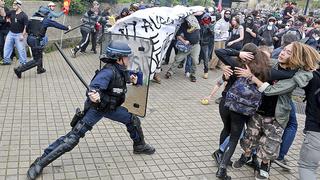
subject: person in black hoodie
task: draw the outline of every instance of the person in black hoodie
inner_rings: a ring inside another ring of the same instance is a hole
[[[210,41],[214,31],[213,24],[211,24],[211,18],[209,14],[207,13],[206,13],[201,17],[200,24],[200,40],[201,52],[203,56],[204,64],[204,73],[203,78],[206,79],[208,78],[208,71],[209,53],[210,53],[209,46]]]
[[[253,16],[250,15],[245,18],[244,31],[244,36],[243,43],[244,45],[248,43],[253,43],[257,45],[256,36],[257,38],[258,27],[254,24],[254,20]]]
[[[3,58],[3,50],[5,41],[5,37],[7,34],[9,30],[10,24],[6,21],[7,15],[9,11],[9,10],[6,6],[5,8],[5,4],[4,0],[0,0],[0,52],[2,60]]]
[[[304,132],[305,134],[305,138],[302,145],[300,152],[300,157],[298,162],[299,166],[299,174],[300,180],[315,180],[317,179],[316,175],[318,171],[320,159],[320,100],[320,70],[319,68],[313,72],[313,79],[311,79],[308,85],[304,88],[306,97],[306,108],[305,112],[306,116]],[[320,60],[320,57],[317,58]]]

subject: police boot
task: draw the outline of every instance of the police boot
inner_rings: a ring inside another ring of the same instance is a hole
[[[38,69],[37,70],[37,74],[41,74],[46,72],[46,69],[42,68]]]
[[[20,77],[21,79],[22,74],[21,70],[19,69],[21,69],[20,66],[16,68],[14,68],[14,72],[20,80]]]
[[[47,154],[43,154],[42,156],[38,158],[31,164],[27,174],[28,179],[31,180],[35,179],[41,174],[42,170],[52,162],[61,156],[65,153],[70,151],[79,143],[79,139],[83,137],[84,137],[84,133],[82,133],[92,129],[92,127],[81,121],[79,121],[68,134],[56,140],[57,141],[52,144],[56,144],[56,146],[52,151]]]
[[[225,168],[219,167],[217,173],[216,172],[216,177],[222,180],[231,180],[231,177],[227,175],[227,169]]]
[[[134,140],[133,149],[133,153],[136,154],[145,154],[150,155],[154,153],[155,152],[155,148],[152,146],[146,143],[145,144],[143,132],[141,127],[141,123],[139,118],[133,115],[132,117],[133,119],[133,125],[135,130],[139,137],[137,140]]]
[[[27,176],[28,180],[35,180],[41,173],[44,167],[40,166],[40,164],[38,163],[41,159],[41,157],[39,157],[31,164],[27,173]]]

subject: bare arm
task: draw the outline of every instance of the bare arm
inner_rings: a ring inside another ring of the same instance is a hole
[[[177,39],[181,41],[185,44],[187,45],[191,43],[187,40],[185,40],[183,36],[177,36]]]
[[[240,29],[239,35],[240,33],[240,37],[232,42],[234,43],[239,42],[243,40],[244,38],[244,28],[240,28],[239,31]]]

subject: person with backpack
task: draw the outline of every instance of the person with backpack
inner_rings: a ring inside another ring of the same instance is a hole
[[[245,79],[238,79],[234,76],[231,76],[228,80],[226,87],[222,94],[222,99],[219,105],[219,109],[220,115],[224,125],[224,127],[220,135],[220,145],[224,142],[226,138],[230,135],[230,139],[228,144],[221,156],[221,160],[216,176],[220,179],[230,179],[230,176],[227,175],[227,167],[238,143],[238,141],[245,125],[246,121],[250,118],[251,114],[249,113],[241,113],[234,111],[231,106],[227,107],[226,104],[228,101],[228,96],[233,88],[236,89],[233,85]],[[218,57],[224,64],[229,65],[233,68],[239,66],[244,67],[245,63],[255,69],[255,74],[265,81],[268,75],[268,71],[269,65],[268,66],[269,57],[264,53],[260,50],[257,50],[257,46],[251,43],[247,43],[240,52],[235,50],[229,49],[218,49],[214,51]],[[251,97],[255,97],[255,93],[257,92],[257,96],[260,96],[255,85],[250,87],[254,88],[253,93],[248,93]],[[232,56],[239,56],[240,58],[238,61],[233,60]],[[245,61],[248,57],[252,58],[252,61]],[[246,92],[250,91],[250,89],[245,89]],[[238,93],[245,93],[243,91]],[[242,100],[245,101],[243,97]],[[240,59],[243,59],[242,62]]]
[[[87,132],[92,130],[93,126],[100,121],[104,117],[121,123],[125,125],[130,136],[133,142],[133,154],[145,154],[150,155],[155,152],[155,148],[145,142],[140,119],[128,111],[125,107],[121,106],[124,102],[127,89],[126,83],[129,81],[136,85],[138,77],[135,74],[130,76],[128,71],[126,70],[129,63],[129,57],[132,52],[131,48],[123,41],[117,41],[112,41],[105,49],[106,54],[100,55],[100,60],[107,64],[102,69],[95,74],[89,86],[90,89],[86,93],[87,98],[84,104],[84,110],[76,113],[70,124],[72,128],[67,134],[59,138],[45,149],[41,157],[39,157],[31,164],[27,174],[28,180],[34,180],[41,174],[43,169],[55,160],[67,152],[71,151],[79,143],[80,139],[84,137]]]
[[[264,94],[261,105],[258,110],[247,123],[247,127],[245,135],[240,144],[244,151],[239,160],[236,161],[233,165],[234,168],[241,168],[249,159],[252,149],[256,149],[258,157],[262,159],[259,171],[256,171],[255,175],[256,179],[268,179],[270,171],[271,161],[275,160],[278,156],[280,148],[281,140],[284,130],[288,122],[291,108],[290,103],[292,91],[297,87],[305,87],[312,78],[312,74],[311,70],[315,68],[315,63],[319,57],[319,54],[311,47],[298,42],[293,42],[285,47],[282,51],[279,56],[278,62],[274,64],[273,68],[281,69],[295,73],[293,77],[290,81],[281,80],[276,83],[271,85],[267,82],[264,83],[257,78],[250,71],[251,68],[246,67],[246,69],[236,68],[235,73],[240,77],[245,77],[251,79],[259,88]]]

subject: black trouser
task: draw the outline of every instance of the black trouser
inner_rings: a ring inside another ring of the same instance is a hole
[[[27,42],[28,44],[31,48],[33,58],[34,59],[27,62],[27,63],[21,66],[19,66],[17,70],[22,73],[23,72],[33,68],[37,66],[37,71],[41,71],[43,68],[43,48],[45,48],[40,45],[40,39],[32,35],[29,35],[27,39]]]
[[[83,51],[83,53],[86,49],[90,41],[90,32],[88,32],[82,29],[80,29],[80,30],[82,37],[81,41],[80,42],[76,48],[77,52],[80,48],[80,51]]]
[[[219,105],[219,110],[224,126],[223,130],[221,131],[220,138],[220,145],[223,143],[226,138],[230,135],[230,140],[224,152],[220,165],[221,168],[226,168],[234,152],[237,145],[245,124],[249,117],[229,110],[228,108],[224,107],[225,102],[225,98],[222,98],[222,99]]]
[[[92,48],[90,48],[94,51],[96,51],[97,39],[97,34],[99,33],[95,32],[88,32],[82,29],[80,30],[81,32],[82,38],[79,44],[76,48],[76,50],[80,50],[79,49],[83,52],[85,51],[90,42],[90,38],[92,43]]]
[[[0,30],[0,52],[2,60],[3,58],[3,53],[4,49],[5,37],[7,35],[8,31],[6,30]]]
[[[170,57],[171,53],[173,47],[176,55],[178,52],[178,51],[175,47],[176,40],[172,40],[170,44],[166,53],[165,59],[165,63],[167,63],[168,64],[170,60]]]
[[[91,38],[92,46],[91,50],[96,51],[96,47],[97,43],[98,32],[91,32]]]
[[[0,51],[1,59],[3,59],[4,48],[5,38],[8,32],[8,30],[0,30]],[[12,60],[15,55],[15,51],[12,51],[12,52],[11,58]]]

